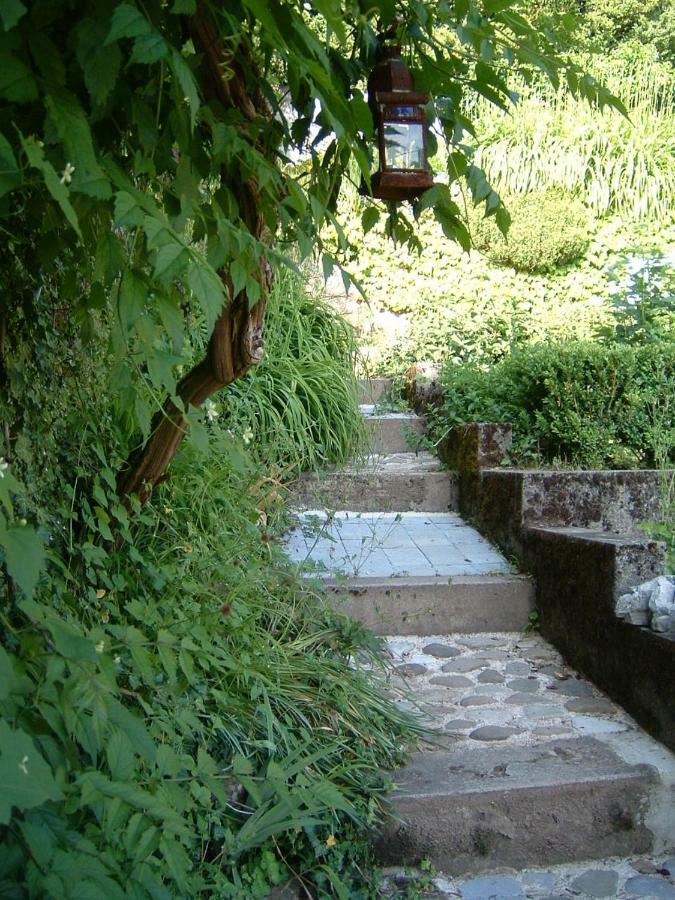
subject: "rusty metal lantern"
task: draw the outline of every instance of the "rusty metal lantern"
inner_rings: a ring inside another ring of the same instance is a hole
[[[416,91],[411,73],[400,57],[400,47],[385,47],[381,52],[381,58],[368,79],[368,100],[377,132],[379,155],[378,171],[372,174],[370,195],[377,198],[397,201],[414,199],[433,185],[433,178],[428,168],[427,157],[427,127],[424,107],[429,101],[429,94]]]

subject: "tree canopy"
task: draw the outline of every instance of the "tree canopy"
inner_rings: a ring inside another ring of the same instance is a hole
[[[241,375],[262,354],[262,319],[272,266],[296,264],[298,257],[321,253],[328,274],[348,244],[334,214],[342,183],[356,172],[367,184],[373,164],[373,121],[363,92],[384,35],[400,43],[420,89],[431,94],[428,114],[447,152],[447,181],[426,192],[413,212],[432,206],[448,238],[468,246],[468,234],[448,185],[463,178],[474,199],[506,229],[509,217],[471,156],[472,124],[466,113],[465,97],[477,92],[504,109],[517,99],[509,85],[509,73],[541,74],[555,84],[564,78],[572,92],[601,104],[617,102],[558,49],[554,33],[533,27],[513,0],[363,3],[356,0],[323,0],[311,3],[282,0],[91,2],[1,0],[0,7],[0,223],[12,255],[29,272],[57,280],[60,302],[80,323],[84,334],[95,332],[100,316],[111,316],[118,363],[110,375],[121,404],[138,428],[141,446],[119,479],[120,493],[147,491],[160,479],[186,428],[186,415],[220,387]],[[398,241],[416,244],[414,222],[395,205],[374,204],[363,216],[366,229],[385,214],[388,233]],[[186,332],[204,336],[205,358],[180,378]],[[333,230],[336,253],[323,246],[326,226]]]

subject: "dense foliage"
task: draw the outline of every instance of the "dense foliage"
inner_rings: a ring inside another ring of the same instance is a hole
[[[271,325],[264,357],[262,323],[275,269],[298,270],[298,258],[321,253],[326,274],[353,249],[336,215],[340,188],[355,170],[367,185],[373,164],[373,121],[362,91],[386,34],[401,44],[421,89],[433,94],[429,110],[448,155],[446,177],[412,211],[432,210],[446,237],[469,246],[457,186],[504,229],[509,218],[464,139],[474,131],[467,97],[476,93],[502,108],[513,102],[512,73],[539,74],[586,100],[621,105],[508,2],[342,2],[100,0],[0,0],[0,222],[6,251],[0,260],[6,302],[0,312],[0,366],[3,457],[0,461],[0,549],[2,564],[0,671],[0,891],[14,896],[86,897],[263,896],[293,873],[319,895],[367,896],[362,839],[350,829],[369,826],[379,813],[382,766],[395,763],[414,726],[359,664],[377,661],[373,639],[326,609],[321,598],[275,550],[273,538],[282,503],[279,479],[298,465],[346,458],[358,441],[350,334],[331,314],[281,279],[269,302]],[[388,237],[418,246],[414,221],[394,206],[370,204],[362,226],[381,220]],[[191,438],[171,470],[166,470],[187,431]]]
[[[442,419],[436,424],[438,437],[450,426],[472,421],[505,421],[514,425],[513,460],[522,464],[542,462],[585,467],[623,468],[666,465],[675,461],[675,427],[673,418],[675,391],[675,341],[633,346],[574,341],[558,343],[546,342],[520,348],[488,369],[468,364],[449,364],[442,373],[445,396]]]
[[[267,362],[212,408],[179,457],[171,477],[145,507],[121,505],[115,492],[115,468],[126,454],[128,435],[110,412],[105,386],[112,353],[103,319],[98,323],[98,339],[82,345],[76,323],[53,315],[55,298],[46,287],[35,299],[36,331],[16,312],[10,323],[14,337],[4,356],[8,385],[1,416],[23,426],[10,473],[3,467],[3,500],[11,487],[15,516],[39,522],[48,562],[31,601],[25,596],[33,576],[28,557],[4,557],[16,581],[6,583],[1,611],[0,690],[0,892],[14,896],[89,897],[198,896],[261,897],[296,872],[320,892],[356,896],[368,890],[362,843],[350,822],[366,828],[377,818],[383,786],[379,766],[396,761],[411,723],[387,700],[377,677],[348,664],[357,658],[377,664],[375,643],[355,625],[333,614],[278,552],[273,537],[283,509],[281,475],[300,460],[343,458],[359,435],[350,331],[330,310],[307,299],[295,281],[281,279],[270,302],[280,329],[270,337]],[[266,430],[258,410],[276,402],[280,428]],[[282,396],[289,377],[296,387],[294,415],[284,416]],[[309,429],[315,393],[323,400],[322,419]],[[317,362],[331,355],[321,377]]]

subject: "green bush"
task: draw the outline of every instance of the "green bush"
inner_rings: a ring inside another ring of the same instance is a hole
[[[472,233],[475,246],[489,258],[494,264],[511,267],[521,272],[538,273],[549,273],[579,259],[588,247],[590,223],[582,202],[560,191],[550,190],[544,192],[508,197],[505,202],[512,218],[508,236],[504,237],[491,218],[474,219]]]
[[[490,368],[467,364],[448,364],[442,373],[445,399],[441,420],[434,426],[438,438],[451,426],[474,421],[505,421],[514,425],[513,459],[519,463],[551,463],[587,467],[609,467],[616,468],[659,465],[675,459],[675,428],[672,420],[675,402],[675,341],[634,347],[623,345],[605,346],[589,342],[576,341],[555,343],[543,342],[519,349]]]

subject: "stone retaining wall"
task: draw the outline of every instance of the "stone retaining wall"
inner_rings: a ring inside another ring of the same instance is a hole
[[[507,554],[516,558],[536,580],[536,603],[541,617],[540,630],[566,655],[568,662],[589,677],[630,712],[653,735],[675,750],[675,639],[619,619],[615,611],[617,598],[639,584],[664,573],[664,548],[638,528],[643,521],[657,519],[661,512],[660,473],[651,470],[591,471],[498,468],[511,445],[511,428],[504,423],[474,423],[454,428],[438,448],[442,460],[459,475],[459,511]],[[436,382],[413,380],[407,394],[419,412],[430,403],[439,406],[440,388]]]

